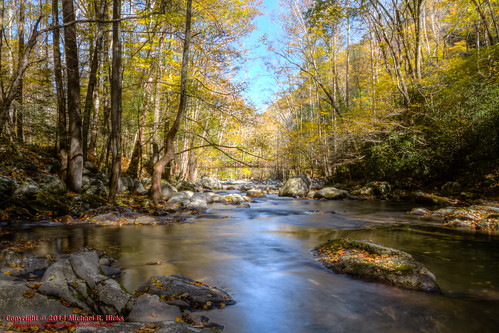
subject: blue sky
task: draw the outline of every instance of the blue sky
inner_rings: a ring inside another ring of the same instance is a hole
[[[270,103],[276,91],[276,86],[275,82],[265,66],[265,59],[269,59],[273,56],[261,42],[261,38],[266,35],[270,41],[277,39],[281,29],[278,23],[279,7],[279,0],[263,0],[263,5],[259,8],[262,15],[256,18],[255,23],[257,27],[252,33],[247,40],[244,41],[245,46],[251,49],[249,54],[250,60],[243,66],[240,74],[243,81],[247,82],[248,88],[243,94],[245,98],[256,106],[257,110],[263,112]]]

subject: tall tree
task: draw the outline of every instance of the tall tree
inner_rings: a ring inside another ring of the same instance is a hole
[[[113,0],[113,35],[112,58],[111,96],[111,141],[112,159],[111,174],[109,194],[109,199],[113,202],[117,193],[118,193],[119,181],[121,173],[121,129],[122,107],[122,54],[121,31],[121,24],[120,20],[121,16],[121,0]]]
[[[93,53],[91,56],[91,60],[89,80],[87,90],[83,115],[83,149],[84,159],[87,159],[88,146],[89,142],[88,137],[90,125],[90,118],[93,105],[94,92],[97,82],[97,75],[103,42],[104,34],[104,25],[103,21],[105,16],[106,0],[101,0],[100,3],[96,0],[95,5],[98,21],[97,30],[95,40],[95,45],[93,49]]]
[[[82,131],[80,85],[78,51],[75,20],[76,20],[73,0],[62,0],[64,29],[66,62],[67,72],[68,105],[69,123],[70,147],[68,166],[67,184],[70,190],[77,192],[81,192],[82,182],[83,158]]]
[[[29,40],[24,49],[24,51],[12,73],[8,83],[0,82],[2,87],[0,105],[0,137],[8,119],[8,112],[12,104],[18,93],[19,85],[21,84],[24,73],[30,64],[29,57],[37,42],[37,39],[40,34],[38,29],[42,16],[40,16],[33,26]],[[0,36],[2,41],[0,43],[0,52],[4,36],[4,29],[2,24]],[[3,15],[4,5],[2,1],[2,19]],[[0,68],[2,63],[0,57]]]
[[[187,82],[189,58],[189,52],[191,37],[192,0],[187,0],[186,16],[185,23],[185,33],[182,58],[181,71],[181,85],[179,105],[175,120],[168,132],[165,140],[166,146],[166,152],[154,165],[152,179],[152,184],[150,190],[151,197],[156,204],[160,200],[162,195],[161,188],[161,179],[163,171],[168,164],[175,158],[175,137],[178,131],[187,108]]]
[[[24,134],[23,127],[23,79],[21,78],[18,88],[18,91],[16,99],[17,104],[16,107],[16,118],[17,134],[17,138],[18,142],[22,143]],[[18,61],[21,62],[24,51],[25,42],[24,39],[24,31],[25,17],[26,5],[25,0],[21,0],[19,4],[19,12],[18,35]]]
[[[57,109],[58,119],[57,123],[58,133],[58,154],[61,160],[61,164],[63,164],[63,170],[67,170],[67,123],[66,104],[65,91],[63,81],[60,46],[60,32],[59,28],[52,29],[53,41],[54,74],[56,87],[57,101]],[[52,25],[56,27],[59,23],[59,4],[58,0],[52,0]]]

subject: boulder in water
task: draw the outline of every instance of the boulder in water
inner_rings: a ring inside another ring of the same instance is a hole
[[[311,186],[311,181],[307,174],[304,173],[298,176],[288,179],[284,185],[279,192],[279,196],[292,197],[306,197],[310,190]]]
[[[204,178],[203,176],[199,182],[203,188],[212,190],[221,189],[222,187],[222,186],[219,180],[210,177],[206,177],[206,175]]]
[[[345,190],[341,190],[333,187],[327,187],[325,188],[315,192],[313,197],[317,199],[323,199],[321,198],[332,200],[339,200],[351,198],[349,192]]]
[[[153,295],[157,295],[162,300],[169,304],[177,305],[184,309],[207,309],[217,307],[223,307],[227,305],[235,304],[235,300],[230,295],[224,291],[215,287],[212,287],[191,279],[181,274],[175,274],[168,276],[156,276],[151,278],[144,284],[139,287],[135,294],[143,294],[147,293]]]
[[[328,268],[337,273],[346,274],[363,279],[380,282],[397,287],[434,293],[440,293],[435,277],[431,272],[420,263],[415,261],[410,254],[394,249],[385,247],[368,240],[360,240],[338,239],[321,244],[313,250],[314,255]]]
[[[251,198],[260,197],[264,197],[266,196],[262,190],[258,189],[251,189],[246,192],[246,196],[250,197]]]

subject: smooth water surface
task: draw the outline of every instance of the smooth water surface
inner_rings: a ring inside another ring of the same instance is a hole
[[[119,281],[131,292],[152,276],[179,273],[226,290],[237,300],[237,304],[224,309],[207,311],[206,315],[214,322],[225,325],[225,332],[495,332],[499,326],[499,235],[465,233],[421,222],[404,214],[413,207],[408,204],[379,201],[321,201],[272,197],[251,204],[250,209],[240,209],[216,204],[207,215],[189,220],[185,223],[160,226],[136,226],[106,227],[86,226],[34,227],[15,231],[9,237],[41,240],[41,247],[36,251],[41,255],[75,251],[84,246],[91,246],[119,259],[124,270]],[[408,291],[332,273],[313,258],[310,249],[327,240],[342,237],[368,239],[408,252],[435,274],[444,295],[430,295],[422,292]],[[151,261],[160,265],[150,265]]]

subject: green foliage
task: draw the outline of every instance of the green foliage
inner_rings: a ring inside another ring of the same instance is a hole
[[[456,58],[430,82],[424,82],[412,87],[411,92],[412,107],[396,117],[405,130],[401,132],[391,132],[384,134],[379,144],[367,144],[363,147],[366,154],[364,171],[368,177],[390,179],[413,178],[422,182],[442,181],[455,179],[472,170],[475,175],[483,175],[493,169],[499,161],[499,87],[496,75],[498,68],[497,61],[490,61],[486,73],[477,72],[476,66],[479,55],[476,53],[471,56],[463,56]],[[491,52],[491,59],[499,59],[497,45]]]

